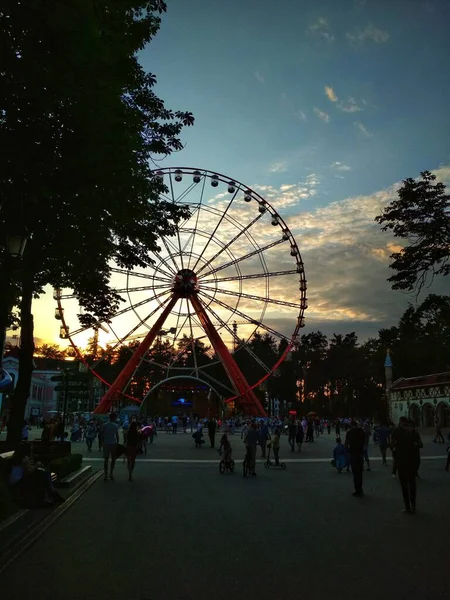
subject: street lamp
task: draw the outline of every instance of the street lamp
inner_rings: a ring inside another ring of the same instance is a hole
[[[29,238],[28,233],[25,228],[22,233],[15,232],[6,234],[5,244],[6,252],[9,257],[14,259],[18,258],[22,258],[25,250],[26,244]]]

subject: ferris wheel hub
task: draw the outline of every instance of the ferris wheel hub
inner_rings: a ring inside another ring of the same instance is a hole
[[[173,289],[179,297],[186,298],[192,295],[198,291],[198,279],[196,273],[191,269],[181,269],[175,276]]]

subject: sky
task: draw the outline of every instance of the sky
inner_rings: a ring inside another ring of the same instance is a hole
[[[328,335],[355,331],[361,340],[376,336],[380,328],[394,325],[415,297],[389,288],[389,255],[398,249],[398,241],[380,230],[374,219],[395,196],[402,179],[416,177],[424,170],[434,171],[440,180],[450,185],[450,81],[448,75],[450,0],[330,0],[280,0],[276,3],[265,0],[169,0],[159,34],[138,56],[142,66],[157,76],[155,91],[171,109],[192,111],[196,125],[181,132],[184,149],[161,162],[161,166],[197,167],[219,172],[256,190],[282,215],[296,239],[307,271],[309,305],[304,333],[319,329]],[[58,343],[58,323],[53,319],[54,303],[49,295],[35,303],[36,337]],[[438,279],[417,300],[422,302],[427,292],[450,293],[450,280]]]

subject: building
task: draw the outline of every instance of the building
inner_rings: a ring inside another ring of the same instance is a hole
[[[434,417],[438,417],[442,427],[450,427],[450,372],[407,378],[400,378],[393,382],[389,390],[391,414],[393,420],[396,424],[401,416],[405,416],[415,422],[417,426],[430,427],[434,426]]]
[[[25,418],[30,419],[34,417],[42,416],[48,412],[56,410],[58,401],[58,392],[54,391],[57,384],[51,381],[52,377],[60,372],[54,365],[53,368],[37,368],[33,371],[30,388],[29,396],[25,411]],[[18,378],[19,364],[18,353],[13,350],[4,357],[3,362],[3,366],[13,379],[11,386],[0,394],[0,414],[3,414],[8,408],[10,401],[13,401],[13,393],[17,383]]]
[[[71,371],[86,372],[86,368],[77,361],[69,361],[38,357],[35,357],[28,401],[25,410],[25,418],[30,419],[42,417],[46,418],[56,411],[63,412],[65,403],[64,392],[59,389],[64,387],[62,382],[52,381],[52,377],[61,376],[64,367],[69,367]],[[89,374],[87,378],[87,384],[76,389],[71,388],[67,401],[67,412],[91,412],[98,403],[101,396],[104,392],[101,382]],[[3,366],[13,379],[11,386],[0,394],[0,415],[7,413],[9,405],[13,400],[14,390],[17,384],[19,367],[19,348],[13,348],[4,356]]]

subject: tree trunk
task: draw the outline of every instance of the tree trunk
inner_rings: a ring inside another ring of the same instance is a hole
[[[8,446],[12,448],[19,444],[21,440],[26,405],[28,400],[33,369],[34,339],[34,327],[33,316],[31,312],[33,295],[33,275],[29,272],[25,271],[23,275],[22,288],[22,296],[20,306],[20,321],[21,333],[20,337],[21,343],[19,359],[19,375],[12,403],[11,401],[7,438]]]
[[[0,267],[0,286],[2,291],[0,294],[0,367],[1,369],[3,357],[5,341],[6,339],[6,330],[9,324],[11,311],[14,303],[12,289],[12,277],[11,260],[9,257],[5,257],[4,261]]]

